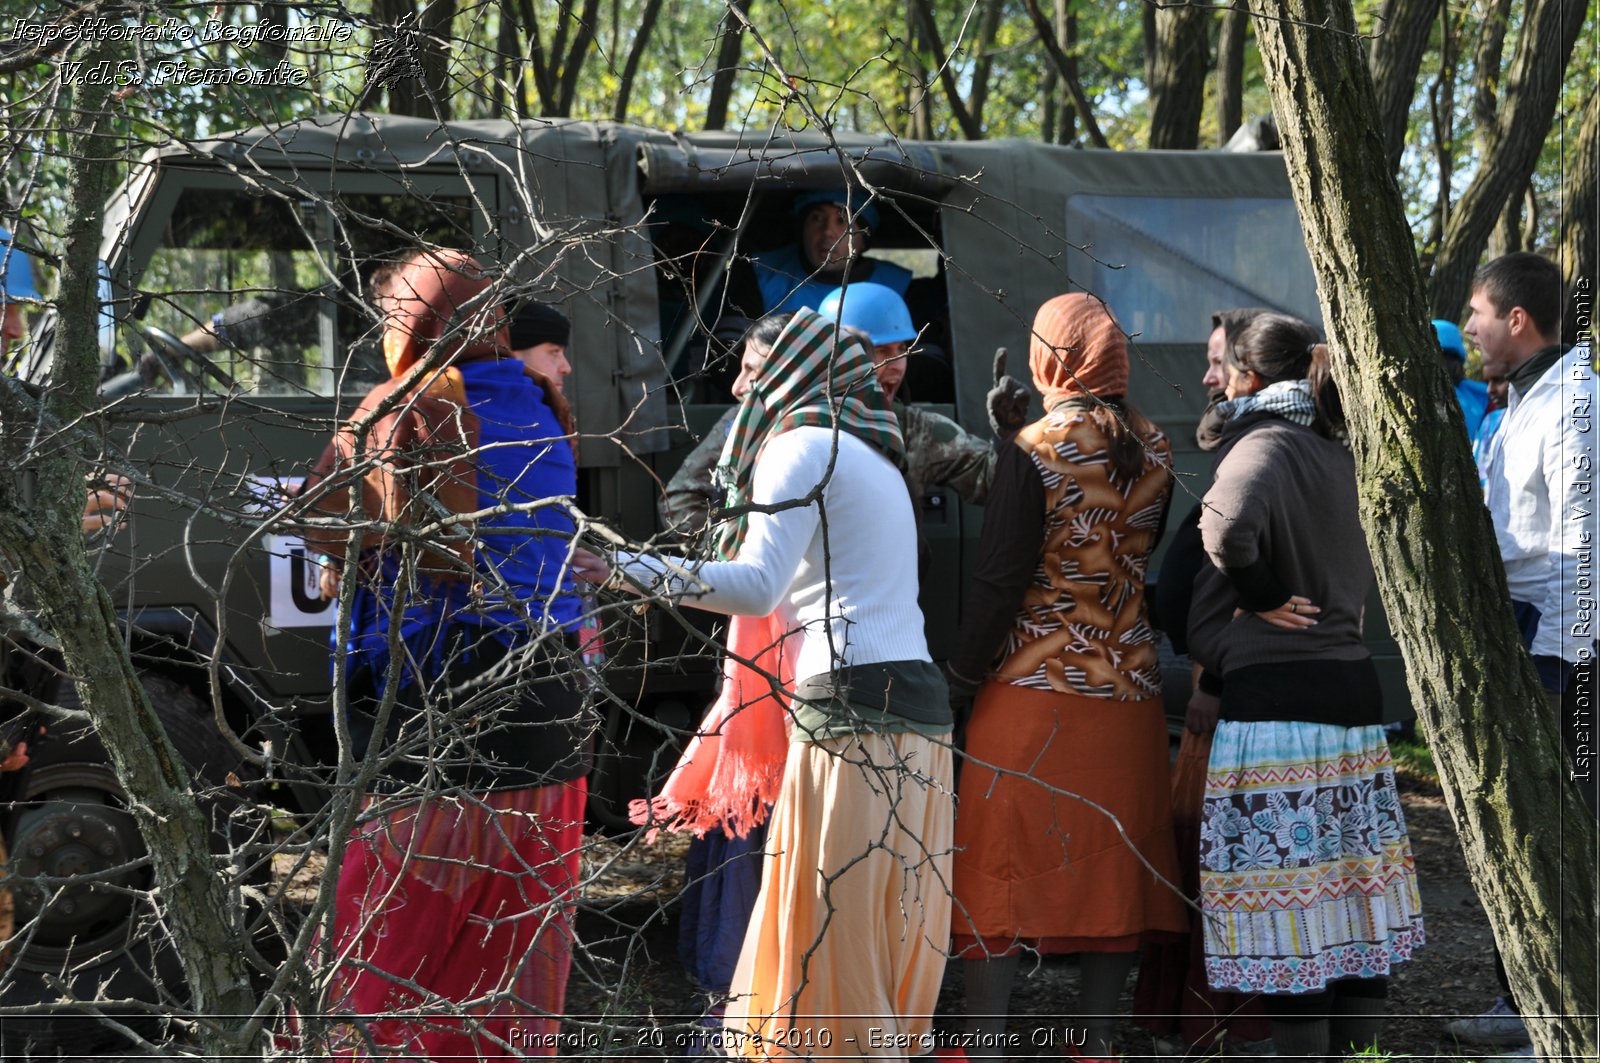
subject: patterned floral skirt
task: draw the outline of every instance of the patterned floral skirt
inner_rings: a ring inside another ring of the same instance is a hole
[[[1413,858],[1396,789],[1391,755],[1381,726],[1344,727],[1290,722],[1245,723],[1224,721],[1217,728],[1208,769],[1200,844],[1201,883],[1207,977],[1213,989],[1276,994],[1313,993],[1340,979],[1383,977],[1425,940]]]

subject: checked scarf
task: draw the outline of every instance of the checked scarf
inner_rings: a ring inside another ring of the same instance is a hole
[[[1219,403],[1216,408],[1225,420],[1232,421],[1248,413],[1265,412],[1275,414],[1298,424],[1310,426],[1317,416],[1309,379],[1278,381],[1252,394]]]
[[[904,444],[896,417],[877,382],[871,350],[861,340],[843,333],[828,318],[810,309],[800,309],[779,335],[768,357],[741,404],[718,463],[717,482],[725,488],[728,508],[749,504],[754,465],[769,439],[793,428],[810,426],[834,428],[852,434],[881,451],[899,467],[905,468]],[[748,529],[746,514],[726,522],[718,535],[718,552],[725,558],[733,558]]]

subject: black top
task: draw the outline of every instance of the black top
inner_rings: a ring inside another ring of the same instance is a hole
[[[1038,469],[1029,454],[1016,444],[1000,444],[985,508],[977,565],[968,584],[968,596],[956,645],[948,664],[952,685],[968,690],[976,688],[983,680],[1015,619],[1038,564],[1045,533],[1045,489]]]

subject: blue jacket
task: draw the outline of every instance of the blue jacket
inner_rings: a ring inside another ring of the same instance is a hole
[[[1477,442],[1489,403],[1488,387],[1485,383],[1468,379],[1464,379],[1455,386],[1455,394],[1464,416],[1470,441]]]

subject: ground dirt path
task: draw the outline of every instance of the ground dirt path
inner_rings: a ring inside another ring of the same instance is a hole
[[[591,1039],[573,1045],[576,1054],[620,1058],[692,1058],[689,1022],[702,1005],[676,959],[677,896],[682,887],[683,838],[662,838],[653,846],[597,840],[585,864],[588,886],[579,930],[586,954],[574,971],[568,999],[569,1030],[594,1031]],[[1436,785],[1402,780],[1402,797],[1417,862],[1428,944],[1392,979],[1388,1021],[1381,1046],[1385,1055],[1479,1061],[1485,1052],[1504,1051],[1454,1043],[1441,1030],[1448,1018],[1482,1011],[1497,995],[1490,929],[1470,882],[1452,823]],[[1011,1031],[1046,1040],[1039,1030],[1068,1028],[1078,978],[1073,961],[1051,957],[1024,971],[1013,998]],[[959,975],[953,965],[940,996],[939,1029],[958,1030],[963,1003]],[[1151,1056],[1152,1037],[1129,1021],[1119,1030],[1125,1059]],[[1013,1056],[1061,1059],[1060,1032],[1055,1046],[1026,1047]]]

